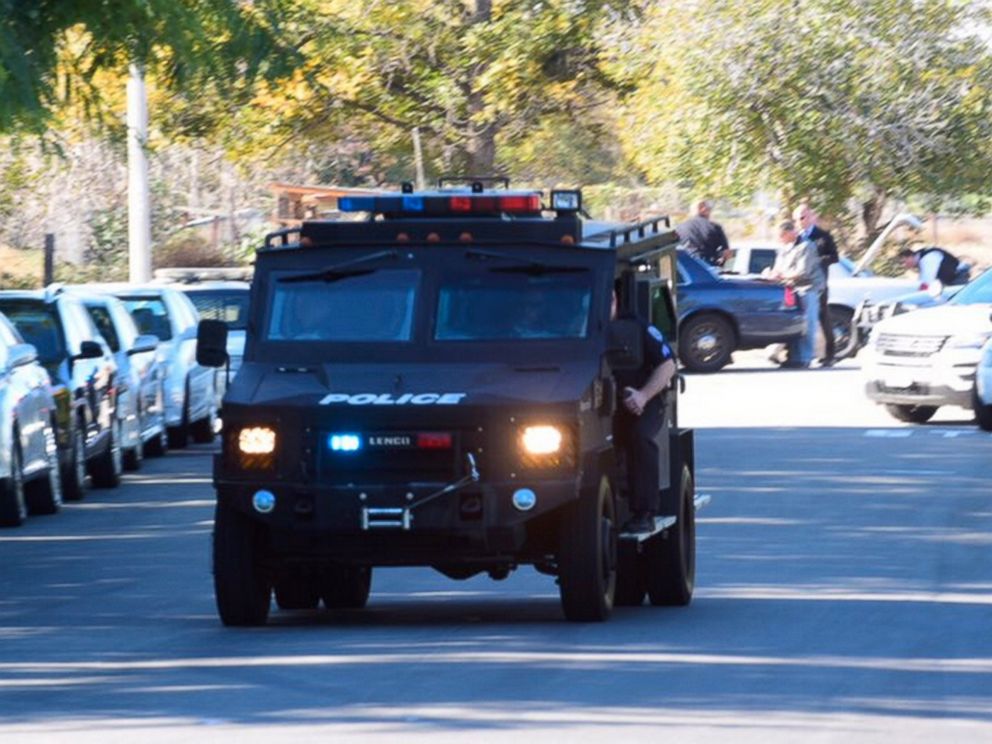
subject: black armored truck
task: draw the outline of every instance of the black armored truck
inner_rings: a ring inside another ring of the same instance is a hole
[[[648,534],[626,535],[618,527],[628,518],[626,463],[612,436],[620,396],[613,372],[642,364],[644,326],[635,319],[611,320],[611,300],[616,290],[620,307],[661,329],[675,348],[675,235],[662,219],[602,231],[583,220],[580,191],[533,192],[473,179],[463,185],[442,181],[436,190],[341,198],[338,209],[355,219],[312,220],[268,236],[256,259],[243,363],[224,396],[222,447],[213,464],[217,500],[213,542],[214,585],[220,618],[227,626],[264,624],[273,596],[281,609],[362,608],[368,600],[373,568],[387,566],[429,566],[456,580],[484,572],[499,580],[523,564],[557,578],[565,618],[578,621],[605,621],[615,605],[686,605],[694,585],[695,512],[693,431],[678,427],[678,383],[665,390],[664,422],[657,436],[662,510]],[[226,326],[213,320],[200,322],[197,357],[202,365],[224,366]]]

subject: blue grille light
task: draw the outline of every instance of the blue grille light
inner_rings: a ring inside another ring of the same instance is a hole
[[[422,212],[425,208],[423,197],[417,196],[402,196],[402,210],[406,212]]]
[[[328,438],[328,445],[332,451],[341,452],[353,452],[358,451],[361,447],[361,437],[357,434],[331,434]]]
[[[338,209],[342,212],[348,212],[375,211],[375,206],[376,202],[375,197],[340,197],[338,200]]]

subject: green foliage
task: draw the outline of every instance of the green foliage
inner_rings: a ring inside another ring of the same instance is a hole
[[[827,214],[841,214],[853,197],[861,201],[865,225],[872,230],[886,199],[926,193],[934,203],[983,187],[992,162],[992,63],[986,42],[968,33],[979,24],[982,5],[929,0],[757,0],[745,4],[698,0],[685,3],[655,5],[627,48],[631,54],[614,59],[613,72],[620,80],[635,86],[620,133],[632,161],[653,181],[667,179],[673,171],[690,186],[742,198],[761,188],[777,190],[788,200],[809,195]]]
[[[251,79],[261,73],[285,72],[283,65],[297,57],[275,41],[282,18],[280,0],[255,0],[249,3],[215,0],[0,0],[0,131],[22,126],[41,130],[56,104],[81,100],[86,111],[95,115],[101,107],[101,96],[96,82],[101,71],[125,72],[131,62],[157,70],[162,80],[176,89],[230,89],[238,80]]]

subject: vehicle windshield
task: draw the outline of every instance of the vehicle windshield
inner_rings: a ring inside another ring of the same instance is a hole
[[[215,290],[202,290],[190,291],[186,293],[197,309],[200,319],[218,320],[224,322],[230,330],[244,331],[247,326],[247,319],[249,295],[247,290],[219,289]]]
[[[2,300],[0,304],[0,309],[14,325],[26,342],[36,347],[39,361],[44,365],[57,364],[67,356],[61,325],[54,306],[39,302],[12,300]]]
[[[162,341],[169,341],[172,337],[172,331],[168,316],[168,311],[163,301],[156,297],[125,296],[120,298],[133,318],[140,334],[144,335],[148,334],[157,336]]]
[[[487,272],[483,274],[448,279],[442,283],[438,296],[434,339],[438,341],[485,340],[568,339],[582,338],[587,335],[591,302],[591,281],[588,272],[548,276]]]
[[[415,307],[421,272],[415,269],[379,269],[338,276],[332,282],[316,277],[312,280],[301,281],[291,273],[280,275],[271,283],[270,312],[264,335],[267,341],[316,340],[330,342],[406,342],[411,340]],[[283,277],[295,277],[289,281],[281,281]]]
[[[955,304],[961,304],[965,305],[972,304],[992,303],[992,269],[989,269],[960,290],[949,302]]]

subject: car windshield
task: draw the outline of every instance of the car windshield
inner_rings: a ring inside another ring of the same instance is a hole
[[[186,293],[195,306],[201,319],[218,320],[226,323],[230,330],[246,330],[249,293],[245,290],[218,289],[216,290],[200,290],[190,291]]]
[[[586,337],[588,328],[591,300],[591,286],[589,273],[563,274],[547,276],[488,272],[484,274],[444,281],[439,290],[434,338],[439,341],[484,340],[570,339]]]
[[[992,269],[989,269],[960,290],[950,301],[950,303],[957,304],[973,304],[992,303]]]
[[[15,326],[26,342],[35,346],[37,350],[39,361],[44,365],[56,364],[66,357],[66,350],[60,323],[54,306],[39,302],[11,300],[2,300],[0,304],[0,309]]]
[[[270,313],[263,337],[270,341],[314,340],[330,342],[406,342],[411,340],[415,307],[421,271],[413,269],[378,269],[338,275],[331,281],[318,276],[302,281],[291,273],[276,276],[276,281],[271,282]]]
[[[165,303],[159,298],[155,297],[126,296],[120,298],[133,318],[140,334],[144,335],[148,334],[157,336],[161,341],[169,341],[172,337],[172,332]]]

